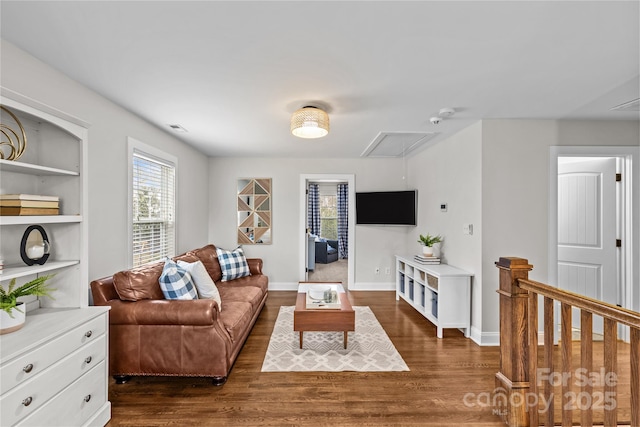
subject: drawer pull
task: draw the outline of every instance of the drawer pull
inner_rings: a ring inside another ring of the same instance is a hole
[[[92,335],[92,331],[90,330],[85,333],[85,337],[90,338]]]
[[[25,407],[29,406],[32,402],[33,398],[30,396],[26,398],[22,401],[22,403]]]
[[[33,368],[33,364],[29,363],[31,364],[26,365],[23,369],[23,370],[25,373],[29,373],[31,372]]]
[[[86,396],[85,395],[84,400],[85,402],[89,402],[91,400],[91,396],[90,394]]]
[[[91,364],[92,359],[91,355],[90,357],[89,355],[86,359],[85,357],[85,363],[89,364],[90,362]]]

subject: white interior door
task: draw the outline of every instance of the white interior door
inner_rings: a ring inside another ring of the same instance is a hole
[[[304,281],[309,281],[309,274],[311,267],[310,262],[312,254],[310,254],[310,249],[308,243],[308,238],[309,234],[308,227],[308,211],[309,210],[305,209],[304,220],[304,231],[305,239],[304,250],[305,258]],[[309,182],[305,181],[305,185],[306,187],[305,191],[304,200],[305,207],[308,206],[309,195],[308,192],[308,183]],[[315,257],[315,254],[312,255]]]
[[[613,304],[618,303],[616,232],[616,158],[596,158],[571,162],[558,162],[558,284],[560,288]],[[602,319],[595,315],[593,328],[595,333],[602,333]],[[573,320],[573,328],[579,328],[579,313],[574,309]]]

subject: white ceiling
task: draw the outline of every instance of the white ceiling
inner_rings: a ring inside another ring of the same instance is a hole
[[[359,157],[380,132],[438,132],[428,144],[436,143],[479,119],[504,118],[563,119],[638,119],[639,112],[609,111],[613,107],[640,97],[640,10],[638,1],[530,1],[411,1],[407,2],[359,1],[256,1],[81,1],[0,1],[2,37],[92,89],[171,133],[170,124],[179,124],[189,132],[174,135],[211,156],[328,157]],[[329,136],[315,140],[302,140],[289,134],[290,113],[308,103],[327,107],[332,127]],[[453,107],[458,113],[435,126],[428,120],[443,107]]]

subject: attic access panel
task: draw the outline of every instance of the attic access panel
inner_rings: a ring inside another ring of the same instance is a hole
[[[380,132],[376,137],[362,153],[360,157],[376,157],[385,158],[402,157],[417,149],[435,137],[438,134],[434,132]]]

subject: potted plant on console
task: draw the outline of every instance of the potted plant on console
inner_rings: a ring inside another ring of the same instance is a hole
[[[45,296],[53,298],[50,293],[56,289],[51,288],[47,282],[54,275],[44,275],[15,288],[16,278],[11,280],[7,290],[0,284],[0,335],[16,331],[24,326],[25,320],[25,311],[24,303],[16,300],[17,298],[30,295],[37,296]]]
[[[418,242],[423,245],[423,256],[428,257],[439,256],[439,252],[436,256],[434,253],[434,245],[442,242],[442,236],[438,235],[433,236],[427,233],[426,235],[420,235]]]

